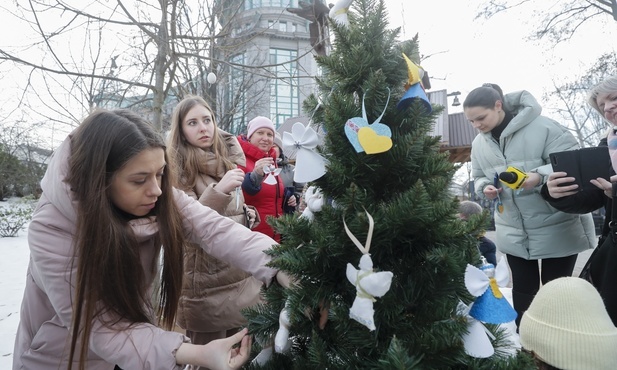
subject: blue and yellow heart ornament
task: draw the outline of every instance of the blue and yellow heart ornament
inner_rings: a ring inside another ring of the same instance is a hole
[[[355,117],[347,120],[344,128],[346,136],[354,148],[358,153],[365,152],[368,154],[376,154],[388,151],[393,145],[391,138],[392,134],[391,129],[386,125],[379,122],[385,113],[385,108],[381,115],[375,120],[373,124],[369,124],[367,119],[364,100],[363,96],[362,109],[362,117]],[[386,104],[386,108],[390,99],[389,95]]]
[[[405,85],[406,92],[396,106],[399,110],[403,110],[410,106],[415,98],[422,102],[425,109],[426,114],[430,114],[432,111],[432,107],[424,89],[422,82],[425,72],[422,68],[413,62],[403,53],[403,57],[406,62],[408,75],[408,79]]]

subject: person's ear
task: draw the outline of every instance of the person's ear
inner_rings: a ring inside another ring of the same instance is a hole
[[[500,112],[501,111],[503,107],[502,102],[501,100],[497,100],[495,103],[495,105],[494,109],[498,112]]]

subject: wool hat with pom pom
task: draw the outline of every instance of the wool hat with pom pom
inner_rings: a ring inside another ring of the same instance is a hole
[[[276,132],[273,122],[269,118],[261,116],[257,116],[250,121],[247,126],[247,138],[251,139],[250,138],[254,132],[262,128],[266,128],[270,130],[274,133]]]
[[[534,352],[538,358],[550,365],[564,370],[613,369],[617,368],[617,329],[612,322],[606,310],[602,299],[595,287],[585,280],[575,277],[562,277],[549,282],[542,287],[521,319],[519,331],[521,344],[524,349]]]

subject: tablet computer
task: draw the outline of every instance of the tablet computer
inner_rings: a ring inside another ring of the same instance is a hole
[[[552,153],[549,154],[550,161],[554,172],[566,172],[568,176],[575,178],[575,183],[579,185],[579,190],[598,189],[594,185],[590,183],[590,180],[600,177],[610,181],[610,175],[611,161],[607,146],[599,146]]]

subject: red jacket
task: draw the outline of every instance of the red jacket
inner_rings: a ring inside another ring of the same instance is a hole
[[[246,167],[239,166],[247,175],[242,187],[246,205],[253,205],[259,212],[262,222],[252,230],[260,232],[269,236],[280,242],[280,235],[275,233],[271,226],[267,222],[268,216],[277,217],[283,214],[282,206],[284,191],[284,186],[282,181],[279,176],[275,176],[277,183],[276,185],[270,185],[262,182],[259,186],[251,186],[252,182],[248,178],[248,174],[253,171],[256,161],[262,158],[269,157],[276,158],[276,153],[274,149],[270,149],[269,153],[265,153],[257,147],[250,143],[245,136],[239,136],[238,140],[243,150],[246,157]]]

